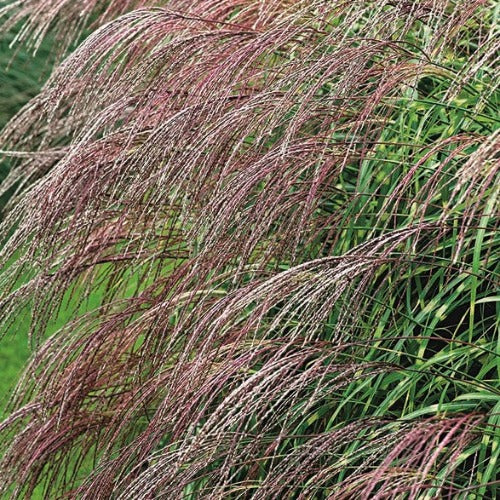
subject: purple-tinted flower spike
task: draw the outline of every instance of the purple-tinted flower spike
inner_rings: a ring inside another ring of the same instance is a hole
[[[17,38],[37,43],[49,33],[61,40],[63,52],[76,40],[80,43],[55,69],[41,92],[0,132],[0,155],[12,158],[13,166],[0,192],[14,191],[0,228],[0,320],[2,334],[27,313],[35,351],[8,404],[9,415],[0,426],[0,494],[23,498],[36,494],[80,498],[451,498],[457,493],[491,488],[497,418],[494,408],[497,339],[492,310],[498,281],[498,137],[489,105],[495,97],[493,22],[486,1],[238,0],[105,1],[23,0],[4,6],[4,29],[25,22]]]

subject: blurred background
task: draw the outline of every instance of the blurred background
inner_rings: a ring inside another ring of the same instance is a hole
[[[16,33],[14,32],[0,34],[0,129],[2,129],[12,116],[36,94],[50,74],[51,64],[50,49],[47,44],[43,44],[36,54],[31,51],[23,44],[14,44]],[[22,318],[10,327],[6,336],[0,340],[0,419],[3,414],[4,408],[14,384],[29,356],[29,340],[27,335],[28,317]],[[0,154],[0,183],[5,177],[9,168],[9,159]],[[0,216],[10,193],[0,197]]]

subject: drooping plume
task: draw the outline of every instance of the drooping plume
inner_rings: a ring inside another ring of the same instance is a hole
[[[29,310],[34,354],[9,404],[10,415],[0,426],[5,451],[0,461],[1,493],[22,497],[37,492],[86,498],[202,497],[393,498],[452,497],[459,492],[494,492],[494,462],[498,452],[497,329],[494,294],[498,283],[498,136],[494,106],[497,96],[495,23],[486,1],[212,1],[186,2],[30,0],[8,4],[6,29],[25,19],[19,38],[37,43],[49,32],[64,39],[63,53],[80,37],[85,39],[56,68],[44,88],[0,133],[0,150],[16,161],[0,192],[15,189],[0,230],[0,319],[5,330]]]

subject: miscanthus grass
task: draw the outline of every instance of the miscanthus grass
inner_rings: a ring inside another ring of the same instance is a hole
[[[500,451],[499,260],[498,4],[484,0],[358,0],[122,1],[23,0],[5,3],[3,30],[19,29],[16,42],[36,50],[50,34],[56,66],[44,88],[1,131],[0,149],[13,165],[0,190],[11,194],[0,231],[0,314],[3,332],[29,317],[33,355],[8,405],[9,416],[0,425],[0,492],[15,499],[40,494],[48,498],[329,498],[340,499],[405,498],[495,498],[497,461]]]

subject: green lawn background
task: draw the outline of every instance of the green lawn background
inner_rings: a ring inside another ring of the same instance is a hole
[[[0,130],[8,121],[29,99],[37,94],[50,71],[50,56],[48,47],[45,43],[35,55],[22,44],[12,44],[16,33],[0,35]],[[5,405],[12,390],[30,354],[28,335],[29,317],[27,312],[24,317],[17,318],[15,324],[11,325],[6,335],[0,339],[0,418],[4,415]],[[4,155],[0,155],[0,181],[5,178],[9,168],[9,162]],[[6,197],[0,198],[0,211],[5,206]]]

